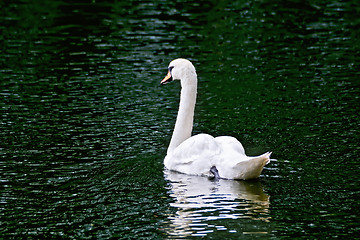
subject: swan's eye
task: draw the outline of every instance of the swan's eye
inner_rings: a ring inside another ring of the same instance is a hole
[[[171,73],[171,72],[174,67],[175,66],[170,66],[168,69],[170,73]]]

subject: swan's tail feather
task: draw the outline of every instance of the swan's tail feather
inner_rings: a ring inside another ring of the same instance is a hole
[[[238,175],[234,178],[236,179],[240,179],[245,180],[259,178],[260,175],[265,165],[269,163],[270,161],[270,156],[273,152],[267,152],[259,156],[254,157],[250,157],[248,161],[242,161],[236,164],[236,166],[234,169],[236,173],[235,175]]]
[[[264,166],[268,164],[271,160],[270,161],[270,157],[272,153],[273,152],[267,152],[259,156],[256,157],[252,157],[254,158],[250,160],[254,162],[256,162],[261,165]]]
[[[269,163],[270,163],[271,160],[270,157],[272,153],[273,152],[267,152],[261,156],[265,157],[266,161],[265,165]]]

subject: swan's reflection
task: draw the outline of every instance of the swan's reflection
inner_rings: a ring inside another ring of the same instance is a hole
[[[263,191],[263,187],[259,181],[254,181],[248,182],[242,181],[224,180],[214,181],[204,177],[192,176],[165,170],[165,177],[170,183],[170,196],[174,198],[175,202],[170,205],[176,208],[176,213],[169,217],[171,223],[167,231],[170,236],[178,236],[203,235],[214,231],[214,229],[221,230],[228,230],[223,226],[219,226],[216,222],[224,222],[225,219],[248,219],[259,220],[266,223],[270,220],[269,213],[269,196]]]

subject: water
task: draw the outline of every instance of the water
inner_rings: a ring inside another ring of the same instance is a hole
[[[92,1],[87,3],[59,1],[41,2],[14,1],[1,4],[0,85],[1,132],[0,155],[1,195],[0,204],[1,236],[7,238],[135,238],[194,238],[203,237],[217,239],[262,238],[356,238],[360,232],[359,213],[359,99],[359,6],[358,2],[314,1],[305,3],[274,1],[223,2],[171,1],[130,1],[117,3]],[[177,57],[186,57],[193,61],[199,76],[199,93],[195,116],[194,133],[205,132],[214,135],[230,135],[239,138],[250,156],[272,150],[274,160],[267,166],[259,180],[247,182],[212,180],[164,171],[162,163],[175,121],[180,86],[176,82],[160,88],[159,83],[165,74],[168,62]]]

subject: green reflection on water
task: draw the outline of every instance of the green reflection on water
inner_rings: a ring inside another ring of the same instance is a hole
[[[232,201],[241,206],[226,213],[229,218],[218,219],[222,214],[215,211],[215,222],[201,226],[196,234],[209,237],[236,236],[245,237],[256,228],[266,229],[269,237],[352,237],[359,229],[357,222],[359,165],[357,159],[359,152],[359,75],[357,67],[359,60],[359,22],[357,16],[360,8],[357,2],[312,1],[305,3],[275,1],[207,1],[143,2],[139,1],[117,2],[68,3],[62,1],[29,3],[25,1],[0,4],[1,13],[0,60],[1,129],[0,160],[2,195],[0,203],[1,233],[6,237],[50,236],[67,238],[110,237],[166,238],[174,214],[182,209],[175,205],[177,199],[168,187],[178,183],[163,177],[162,162],[175,120],[179,87],[160,88],[158,84],[170,60],[177,57],[187,57],[195,63],[199,77],[199,99],[196,110],[194,133],[205,132],[214,135],[232,135],[241,140],[250,156],[271,150],[277,160],[268,165],[260,181],[266,196],[270,197],[268,211],[253,216],[269,219],[260,223],[246,218],[236,221],[229,219],[243,211],[244,202],[252,208],[256,205],[239,196]],[[211,215],[211,209],[205,207],[199,217]]]

